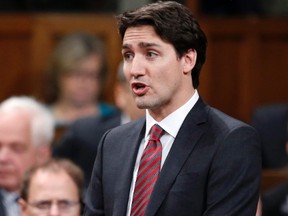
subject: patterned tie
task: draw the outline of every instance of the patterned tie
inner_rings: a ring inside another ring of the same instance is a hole
[[[162,146],[160,142],[160,137],[164,134],[164,130],[158,125],[156,124],[152,126],[150,133],[150,138],[141,158],[140,164],[137,175],[132,203],[131,216],[142,216],[144,215],[152,192],[160,170],[161,164],[162,150]]]

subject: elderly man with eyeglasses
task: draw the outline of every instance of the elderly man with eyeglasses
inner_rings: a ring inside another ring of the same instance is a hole
[[[82,170],[77,165],[66,159],[51,159],[51,160],[42,165],[34,167],[26,172],[24,177],[20,195],[19,203],[21,208],[21,212],[22,216],[37,216],[41,215],[58,216],[62,216],[66,215],[73,216],[80,216],[82,207],[82,197],[84,185],[84,175]]]

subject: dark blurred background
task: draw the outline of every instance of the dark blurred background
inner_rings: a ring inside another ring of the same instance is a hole
[[[136,1],[126,0],[104,0],[106,1],[98,0],[0,0],[0,10],[3,12],[102,12],[119,12],[127,9],[131,9],[140,5],[154,1],[152,0],[140,0]],[[265,15],[287,16],[288,10],[288,2],[285,0],[213,0],[198,0],[199,9],[202,14],[213,16],[227,16],[250,15],[258,15],[267,16]],[[179,3],[186,4],[190,0],[178,0]]]

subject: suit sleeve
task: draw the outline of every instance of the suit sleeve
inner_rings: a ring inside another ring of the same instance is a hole
[[[207,188],[207,206],[204,216],[213,215],[221,216],[224,215],[253,216],[256,214],[256,209],[259,196],[259,192],[261,176],[261,149],[259,140],[255,130],[251,127],[245,125],[233,129],[227,134],[221,142],[215,154],[211,167]]]

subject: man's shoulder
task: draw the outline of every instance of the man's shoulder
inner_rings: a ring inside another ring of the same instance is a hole
[[[199,99],[192,110],[191,115],[192,118],[197,119],[196,121],[205,122],[209,125],[213,127],[217,127],[226,128],[242,126],[248,126],[247,124],[243,122],[216,108],[211,106],[205,102],[202,98],[199,98]]]
[[[145,130],[145,117],[142,117],[138,119],[127,123],[116,127],[112,128],[109,133],[111,135],[130,135],[134,133],[137,133],[143,130],[143,127]]]
[[[255,133],[256,130],[250,125],[246,123],[215,108],[211,107],[210,106],[208,118],[208,122],[210,123],[211,127],[218,131],[218,132],[223,134],[232,132],[233,131],[245,130],[254,131]]]

